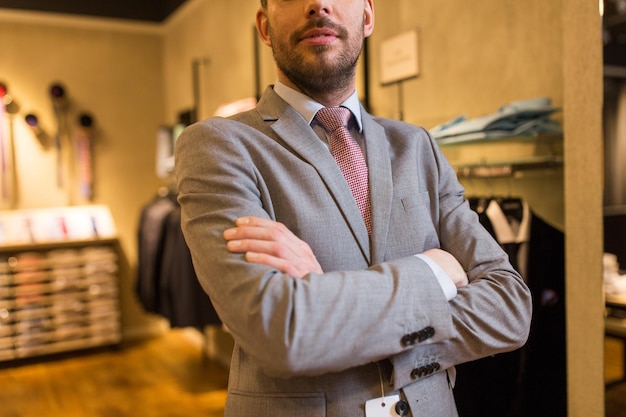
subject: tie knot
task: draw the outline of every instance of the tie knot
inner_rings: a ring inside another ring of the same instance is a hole
[[[323,108],[318,111],[315,116],[322,126],[326,129],[329,134],[341,127],[347,127],[351,114],[350,110],[344,107],[330,107],[328,108]]]

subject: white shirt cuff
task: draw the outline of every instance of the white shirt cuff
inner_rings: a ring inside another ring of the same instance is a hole
[[[428,264],[433,272],[439,284],[442,289],[447,300],[449,301],[454,298],[457,294],[457,288],[447,274],[437,263],[427,256],[422,254],[414,255]]]

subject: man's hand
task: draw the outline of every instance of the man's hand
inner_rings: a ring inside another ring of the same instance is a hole
[[[229,251],[235,253],[244,253],[247,261],[266,265],[277,269],[295,278],[300,278],[309,273],[324,273],[308,244],[297,237],[285,226],[281,223],[258,217],[243,217],[236,220],[235,227],[225,230],[223,235],[227,242],[226,246]]]
[[[439,265],[450,278],[457,288],[465,287],[469,284],[468,278],[466,273],[456,258],[446,251],[439,249],[431,249],[424,252],[423,255],[427,256]]]

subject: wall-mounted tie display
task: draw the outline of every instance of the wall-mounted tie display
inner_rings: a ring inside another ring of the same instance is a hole
[[[92,152],[92,146],[93,130],[94,121],[91,115],[87,113],[83,113],[78,116],[75,138],[76,154],[78,169],[79,194],[85,199],[91,201],[93,198],[93,175]]]
[[[5,121],[6,107],[5,102],[5,98],[7,94],[7,90],[5,84],[0,84],[0,169],[2,170],[1,174],[2,176],[0,180],[1,181],[0,188],[1,195],[3,200],[6,198],[7,186],[7,178],[5,170],[6,164],[6,154],[5,156],[6,142],[5,134],[6,132]]]
[[[63,142],[67,132],[66,114],[67,112],[68,103],[64,88],[61,84],[55,83],[50,86],[50,95],[52,102],[57,125],[55,137],[55,149],[57,153],[56,158],[57,182],[58,187],[60,188],[64,186],[63,160]]]
[[[24,120],[26,124],[30,129],[37,139],[44,150],[47,150],[51,145],[51,139],[45,130],[40,126],[38,115],[31,113],[29,113],[24,116]]]
[[[46,116],[41,118],[36,111],[25,112],[18,118],[32,134],[45,153],[50,150],[54,152],[52,167],[56,173],[42,172],[46,180],[55,181],[59,192],[67,193],[67,205],[73,205],[92,201],[94,180],[93,171],[93,157],[94,117],[86,111],[77,111],[64,86],[60,82],[51,83],[42,100],[51,100],[55,127],[46,130],[43,125],[47,120]],[[14,132],[14,116],[20,112],[20,107],[9,93],[7,85],[0,81],[0,209],[17,208],[19,190],[16,152],[29,152],[28,144],[20,140],[15,147]],[[34,174],[39,175],[39,169],[47,169],[48,163],[37,164]],[[29,170],[32,174],[33,165],[29,164]],[[21,128],[16,130],[17,134],[22,132]],[[75,120],[74,124],[69,122]]]
[[[1,204],[3,207],[14,208],[17,200],[17,194],[15,162],[14,136],[13,117],[19,110],[19,106],[9,93],[6,84],[0,82],[0,187],[0,192]]]

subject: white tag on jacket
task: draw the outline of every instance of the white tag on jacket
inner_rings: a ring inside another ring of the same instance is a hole
[[[400,401],[400,395],[393,395],[385,397],[373,399],[366,402],[365,413],[366,411],[366,417],[400,417],[400,415],[396,412],[395,408],[396,404]]]

